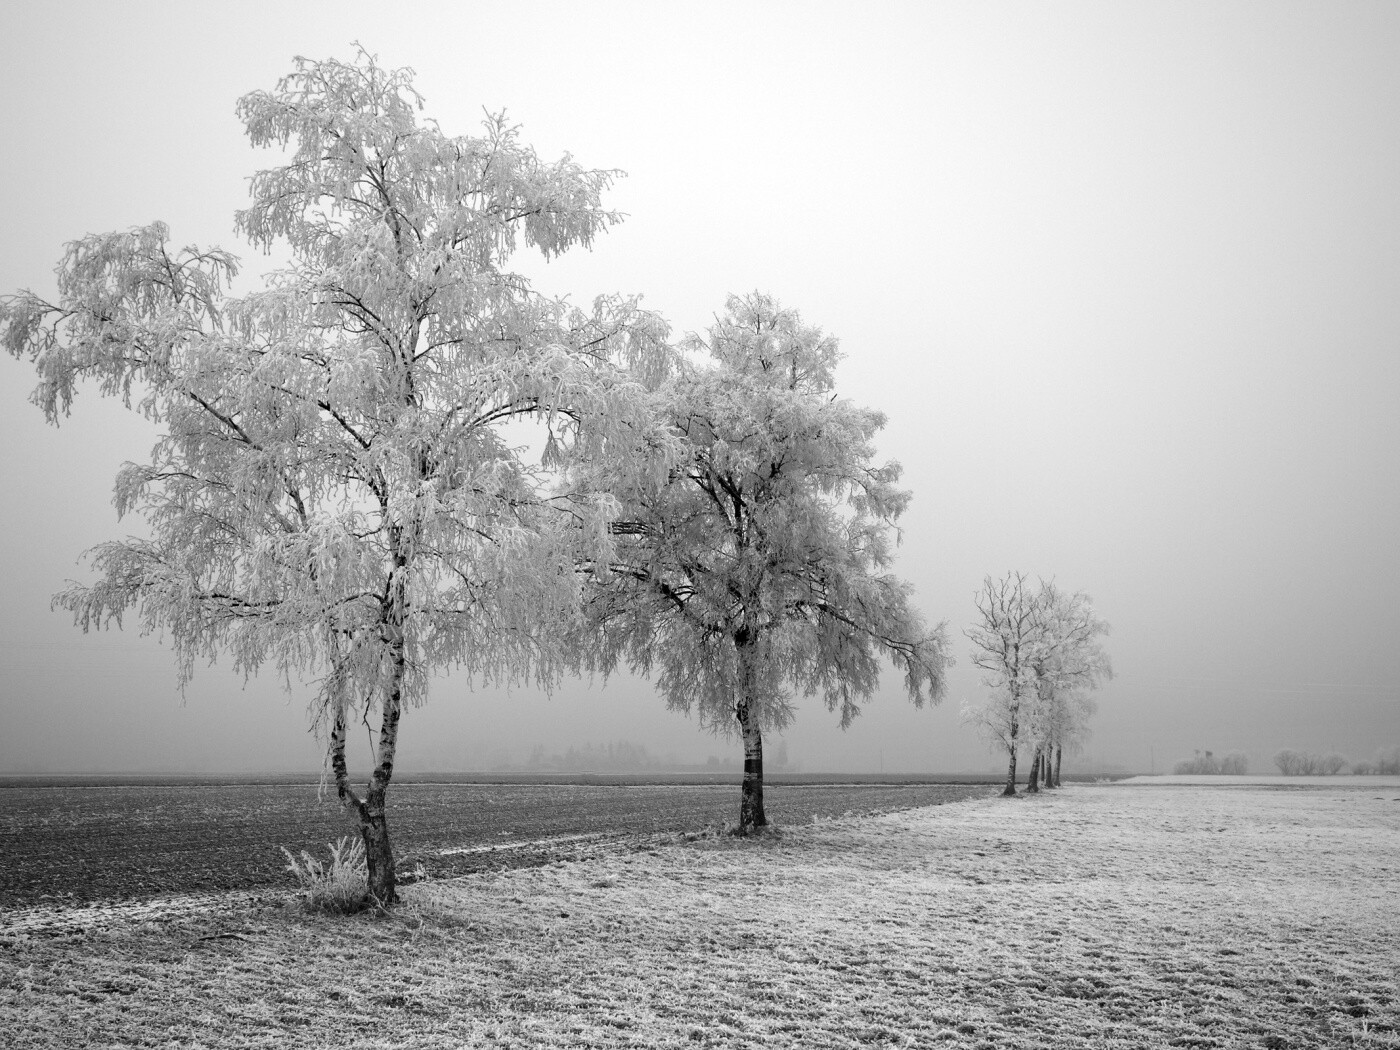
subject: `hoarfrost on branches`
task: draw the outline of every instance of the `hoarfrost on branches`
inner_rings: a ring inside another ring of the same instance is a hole
[[[92,551],[96,582],[72,585],[55,599],[87,630],[138,609],[143,629],[171,637],[185,678],[198,660],[226,651],[245,674],[269,666],[320,681],[312,716],[326,731],[338,792],[359,818],[370,866],[370,892],[383,904],[396,897],[384,805],[402,712],[423,699],[432,673],[454,667],[489,681],[552,680],[565,658],[556,646],[577,606],[576,561],[611,561],[611,496],[559,489],[557,479],[577,458],[653,454],[669,437],[647,434],[630,368],[643,375],[667,368],[666,326],[631,300],[604,297],[588,313],[540,296],[505,265],[522,244],[550,257],[592,240],[621,218],[600,200],[617,173],[539,159],[502,116],[489,117],[480,136],[450,137],[424,119],[410,70],[384,70],[363,49],[354,62],[300,60],[274,90],[248,93],[236,107],[253,146],[290,149],[288,162],[252,176],[250,206],[237,214],[236,227],[257,248],[287,243],[292,263],[244,298],[227,297],[237,260],[221,249],[173,248],[164,224],[82,238],[67,247],[53,304],[27,292],[0,301],[0,336],[8,353],[33,360],[41,380],[32,398],[54,423],[70,411],[78,384],[86,379],[162,426],[150,463],[125,465],[115,485],[118,510],[146,518],[150,538],[108,542]],[[344,749],[347,726],[375,715],[379,720],[373,776],[362,796],[349,786]],[[524,418],[543,424],[545,461],[531,465],[504,429]]]
[[[583,648],[594,667],[609,672],[622,663],[654,677],[671,708],[695,713],[712,729],[739,732],[746,752],[740,829],[762,827],[762,732],[788,724],[795,690],[821,697],[847,726],[877,687],[882,659],[888,658],[903,672],[905,690],[916,705],[941,698],[948,656],[941,626],[930,630],[911,601],[911,587],[889,572],[896,522],[910,498],[898,485],[899,464],[875,465],[872,440],[885,417],[835,396],[833,373],[840,356],[836,342],[766,295],[733,296],[706,338],[691,336],[683,343],[688,356],[676,375],[655,387],[656,414],[682,438],[685,456],[670,471],[636,471],[601,458],[594,466],[594,487],[614,491],[623,502],[615,560],[591,566],[595,585],[586,606],[595,635]]]
[[[1062,752],[1067,747],[1073,749],[1087,733],[1087,723],[1097,707],[1088,692],[1113,673],[1101,641],[1109,626],[1094,615],[1089,597],[1081,593],[1067,594],[1050,581],[1033,588],[1024,573],[1012,572],[997,581],[988,576],[974,599],[979,617],[965,633],[972,643],[972,663],[984,671],[983,684],[989,692],[978,702],[963,704],[962,718],[1008,754],[1008,771],[1004,794],[1014,795],[1018,758],[1023,746],[1033,751],[1030,789],[1036,790],[1043,775],[1048,786],[1057,786]]]

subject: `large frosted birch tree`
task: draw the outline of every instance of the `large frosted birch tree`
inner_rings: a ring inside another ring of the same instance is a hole
[[[608,672],[622,663],[654,678],[669,707],[697,714],[703,725],[741,738],[744,756],[739,828],[745,832],[767,825],[763,799],[763,733],[789,724],[795,693],[820,696],[846,727],[876,689],[885,658],[902,671],[905,691],[916,705],[941,699],[948,660],[942,627],[929,628],[911,600],[911,587],[890,572],[896,521],[911,497],[898,486],[898,463],[875,464],[872,440],[885,417],[835,396],[833,371],[840,357],[837,343],[765,295],[730,297],[725,313],[704,337],[687,339],[685,366],[655,391],[656,415],[683,438],[683,455],[669,471],[654,457],[640,474],[599,459],[594,480],[623,499],[616,559],[593,567],[594,587],[586,604],[596,636],[583,650],[594,666]]]
[[[33,360],[41,378],[33,399],[54,423],[67,413],[84,379],[160,426],[150,463],[126,465],[115,484],[118,510],[145,518],[145,536],[103,544],[90,554],[97,577],[57,596],[84,629],[116,622],[129,610],[173,642],[183,677],[200,661],[224,652],[245,673],[267,667],[317,684],[312,716],[324,733],[338,795],[356,818],[367,850],[370,896],[383,905],[395,900],[394,866],[385,808],[403,713],[424,699],[432,673],[452,667],[479,680],[551,679],[561,656],[554,645],[577,606],[577,560],[609,558],[608,498],[543,488],[576,457],[600,455],[620,427],[629,438],[614,458],[655,450],[636,440],[635,388],[619,369],[666,356],[663,326],[627,301],[602,300],[587,314],[535,294],[506,264],[518,245],[552,256],[590,241],[619,219],[600,202],[615,174],[537,157],[502,117],[488,118],[478,137],[451,137],[424,119],[410,70],[384,70],[362,50],[355,62],[302,60],[273,90],[248,93],[236,106],[253,146],[281,148],[283,163],[257,173],[235,226],[257,249],[283,245],[292,262],[245,298],[227,296],[237,259],[220,249],[173,249],[164,224],[83,238],[67,246],[54,302],[27,292],[0,301],[0,337],[9,354]],[[359,721],[374,729],[374,766],[363,791],[350,784],[346,734]],[[510,425],[537,419],[545,457],[525,460]]]

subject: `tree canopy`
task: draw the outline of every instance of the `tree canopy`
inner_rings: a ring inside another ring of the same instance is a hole
[[[579,458],[653,455],[671,439],[662,429],[647,437],[635,376],[667,367],[665,324],[630,300],[604,297],[588,313],[538,295],[505,265],[522,244],[551,257],[592,240],[620,219],[600,201],[616,173],[537,157],[502,116],[486,119],[481,135],[450,137],[424,119],[410,70],[384,70],[362,50],[355,62],[301,60],[274,90],[248,93],[236,107],[252,144],[288,152],[285,163],[257,173],[235,226],[258,249],[285,243],[292,262],[241,299],[226,292],[238,261],[222,249],[173,248],[163,223],[72,242],[59,268],[56,302],[25,292],[0,301],[0,338],[9,354],[33,360],[41,378],[33,398],[54,423],[70,410],[79,382],[89,380],[162,426],[150,463],[126,465],[116,482],[117,509],[144,517],[148,535],[104,544],[92,553],[96,582],[71,586],[57,598],[86,630],[138,609],[143,627],[171,638],[186,677],[197,661],[225,651],[245,673],[273,665],[287,676],[318,681],[312,716],[326,731],[339,794],[359,816],[370,865],[370,892],[384,903],[394,898],[393,866],[383,811],[401,717],[440,668],[458,668],[481,680],[553,679],[566,657],[555,644],[577,603],[577,561],[611,559],[611,496],[560,489],[558,478]],[[343,741],[349,723],[378,717],[375,770],[362,797],[348,783]],[[521,455],[511,425],[529,418],[542,424],[543,457],[534,464]]]
[[[941,698],[948,656],[941,627],[930,629],[910,601],[911,587],[890,572],[896,522],[911,497],[897,486],[901,468],[895,462],[875,465],[872,438],[884,423],[883,415],[834,396],[834,371],[840,355],[836,342],[766,295],[733,296],[708,335],[686,339],[687,361],[654,394],[657,415],[683,437],[683,453],[670,471],[629,472],[604,465],[606,486],[624,501],[615,560],[596,566],[588,607],[598,642],[584,648],[593,666],[609,672],[622,663],[654,678],[671,708],[696,712],[703,723],[744,737],[745,788],[740,827],[762,826],[762,731],[787,725],[795,692],[819,695],[847,726],[878,686],[881,664],[887,657],[903,672],[905,690],[916,705]]]

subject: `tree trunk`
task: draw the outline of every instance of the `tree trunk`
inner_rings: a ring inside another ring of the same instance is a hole
[[[750,702],[746,697],[736,705],[736,715],[741,727],[744,750],[744,767],[741,796],[739,831],[744,834],[767,825],[763,799],[763,763],[761,731],[751,710]]]
[[[380,732],[376,750],[377,762],[361,813],[361,831],[365,846],[368,875],[368,891],[370,899],[380,907],[387,907],[398,902],[393,854],[388,831],[385,798],[394,768],[402,696],[401,691],[406,664],[401,632],[393,649],[393,676],[391,690],[385,700]]]
[[[1042,746],[1038,745],[1033,754],[1033,758],[1028,776],[1027,789],[1029,793],[1039,793],[1041,775],[1044,764]]]
[[[350,785],[345,754],[346,729],[343,711],[337,712],[331,734],[331,760],[338,795],[343,805],[355,815],[365,850],[367,873],[367,900],[381,907],[387,907],[398,902],[394,860],[387,822],[386,797],[395,759],[401,695],[397,684],[385,702],[376,756],[378,760],[364,798],[359,797]]]
[[[1054,774],[1056,787],[1061,786],[1061,770],[1062,750],[1062,746],[1057,746],[1055,750],[1055,755]]]
[[[398,902],[393,854],[388,830],[385,803],[385,790],[373,786],[367,794],[361,817],[361,834],[364,845],[368,872],[368,898],[382,908]]]
[[[1014,741],[1008,745],[1009,760],[1006,784],[1002,792],[1003,796],[1016,796],[1017,747]]]

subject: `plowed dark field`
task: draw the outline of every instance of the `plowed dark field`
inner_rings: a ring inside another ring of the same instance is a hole
[[[0,785],[0,855],[5,858],[7,879],[0,883],[0,906],[144,899],[168,894],[292,885],[280,847],[326,855],[326,844],[354,830],[331,794],[319,800],[317,786],[310,782],[83,784],[13,783]],[[576,836],[625,837],[656,832],[695,830],[734,822],[738,812],[738,783],[409,783],[396,783],[390,790],[390,828],[401,873],[438,877],[493,867],[516,867],[540,863],[567,851],[568,844],[538,841]],[[996,787],[985,784],[882,783],[769,783],[764,790],[769,821],[777,825],[807,823],[816,818],[917,807],[991,795]]]

